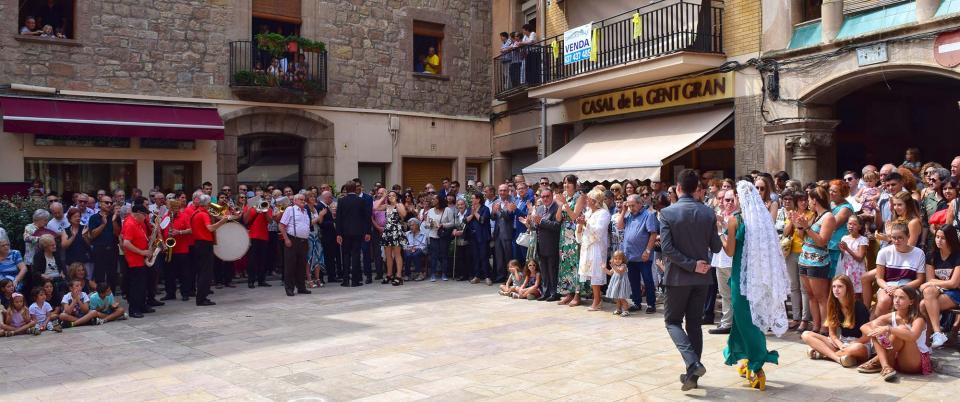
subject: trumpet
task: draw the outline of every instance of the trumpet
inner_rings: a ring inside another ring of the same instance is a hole
[[[275,200],[275,205],[277,209],[277,214],[282,214],[285,210],[291,203],[289,198],[284,196],[285,197],[280,197],[276,199]]]
[[[221,217],[225,215],[229,210],[228,206],[221,205],[214,203],[210,203],[207,208],[209,214],[214,217]]]
[[[248,206],[254,208],[257,213],[265,213],[269,211],[270,205],[270,200],[259,197],[254,197],[248,201]]]
[[[169,237],[164,240],[164,245],[167,249],[165,261],[170,262],[172,258],[173,250],[177,243],[175,238],[171,237]]]

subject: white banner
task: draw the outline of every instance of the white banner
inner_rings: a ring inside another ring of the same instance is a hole
[[[569,64],[589,59],[591,48],[591,35],[592,23],[589,23],[566,31],[563,36],[563,48],[564,64]]]

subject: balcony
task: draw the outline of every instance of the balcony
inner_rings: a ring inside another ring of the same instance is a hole
[[[271,45],[262,40],[257,42],[249,41],[235,41],[229,43],[229,75],[231,91],[241,100],[275,103],[316,104],[327,91],[327,54],[322,43],[306,41],[306,45],[297,42],[297,38],[287,37],[275,41]]]
[[[590,42],[596,49],[593,58],[565,63],[563,34],[504,53],[494,59],[495,88],[497,100],[507,100],[525,94],[530,97],[563,99],[704,70],[719,66],[727,60],[722,49],[722,3],[717,2],[706,8],[690,0],[666,0],[628,11],[592,24]]]

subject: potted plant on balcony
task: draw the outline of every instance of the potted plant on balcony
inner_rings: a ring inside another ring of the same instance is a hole
[[[290,36],[289,39],[296,42],[301,50],[305,52],[315,52],[317,53],[325,51],[325,44],[319,41],[315,41],[305,38],[297,36]]]
[[[256,35],[258,49],[259,49],[268,53],[275,58],[280,58],[287,49],[287,37],[276,33],[262,33]]]

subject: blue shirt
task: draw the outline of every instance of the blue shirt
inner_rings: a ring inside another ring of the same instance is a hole
[[[648,209],[644,208],[641,212],[634,214],[627,213],[624,217],[624,225],[623,240],[621,247],[625,254],[628,261],[633,262],[640,262],[642,259],[642,255],[645,250],[651,234],[659,233],[659,222],[656,218],[656,214]]]

